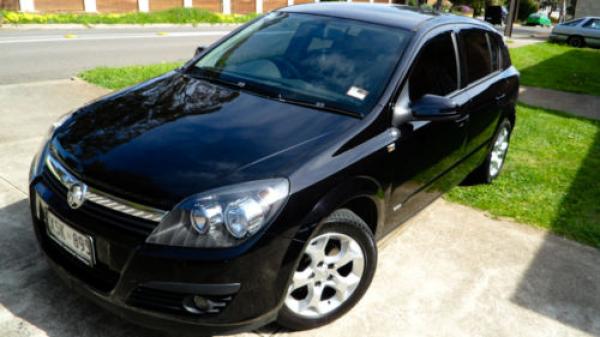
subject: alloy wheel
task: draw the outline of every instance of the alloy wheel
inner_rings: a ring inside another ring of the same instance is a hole
[[[320,318],[332,312],[349,299],[360,283],[365,267],[365,257],[363,251],[358,243],[348,235],[333,232],[329,232],[317,236],[310,241],[293,276],[285,301],[287,308],[298,315],[309,318]]]
[[[492,149],[491,154],[489,169],[489,175],[492,177],[496,177],[499,173],[503,165],[507,152],[509,144],[509,136],[510,132],[508,127],[505,126],[499,133],[495,141]]]

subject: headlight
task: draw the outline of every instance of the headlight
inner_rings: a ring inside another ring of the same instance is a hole
[[[279,178],[249,182],[225,187],[192,196],[179,203],[161,222],[145,242],[172,246],[211,248],[216,247],[231,247],[239,244],[256,233],[272,220],[284,203],[289,193],[289,184],[287,179]]]
[[[42,141],[40,148],[35,153],[30,167],[29,176],[29,180],[30,184],[35,177],[39,175],[39,171],[41,167],[41,164],[45,158],[44,154],[46,146],[48,142],[52,137],[56,129],[58,129],[67,119],[71,117],[72,112],[63,115],[56,120],[50,127],[47,133]]]

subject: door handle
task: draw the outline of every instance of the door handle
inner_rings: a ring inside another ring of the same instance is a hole
[[[503,100],[506,96],[506,94],[502,94],[497,96],[496,95],[495,99],[497,102]]]

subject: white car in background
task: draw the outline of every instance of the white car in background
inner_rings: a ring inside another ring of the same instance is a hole
[[[585,46],[596,47],[600,47],[600,17],[584,17],[578,19],[572,20],[555,26],[550,36],[550,40],[562,42],[566,42],[573,47],[581,47]]]

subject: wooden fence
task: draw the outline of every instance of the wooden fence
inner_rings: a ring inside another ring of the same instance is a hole
[[[24,12],[98,12],[102,13],[111,12],[131,12],[138,11],[142,12],[157,11],[173,8],[201,8],[216,12],[221,12],[225,14],[236,14],[259,13],[267,12],[277,8],[295,4],[318,2],[321,0],[0,0],[0,9],[17,10]],[[381,3],[404,2],[404,0],[348,0],[346,1]]]

